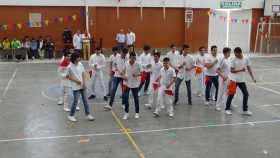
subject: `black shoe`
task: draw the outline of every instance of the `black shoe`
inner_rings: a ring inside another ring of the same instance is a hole
[[[108,97],[106,96],[104,96],[104,101],[108,101]]]
[[[97,97],[94,95],[92,95],[87,98],[89,99],[95,99]]]
[[[192,105],[192,102],[188,102],[188,105]]]
[[[109,93],[105,96],[110,97],[110,94]]]

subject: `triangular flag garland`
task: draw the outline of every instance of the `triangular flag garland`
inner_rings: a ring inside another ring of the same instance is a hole
[[[248,24],[251,23],[255,24],[259,21],[260,22],[269,22],[271,19],[271,17],[263,17],[258,20],[259,19],[252,19],[251,21],[248,19],[243,19],[232,17],[227,18],[227,16],[219,16],[218,18],[222,21],[226,22],[227,21],[231,22],[232,23]],[[208,13],[209,16],[217,17],[218,14],[213,10],[210,10]]]
[[[28,22],[30,21],[22,23],[20,22],[12,24],[0,24],[0,31],[6,31],[10,29],[14,29],[19,30],[23,29],[24,27],[31,28],[33,27],[31,26],[40,26],[44,27],[49,26],[50,23],[62,23],[60,24],[70,21],[77,21],[77,15],[75,14],[73,15],[67,17],[69,18],[61,16],[57,17],[56,17],[52,20],[47,19],[40,21],[42,22],[36,22],[32,23]]]

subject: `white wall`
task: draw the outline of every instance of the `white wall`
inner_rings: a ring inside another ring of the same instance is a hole
[[[230,23],[229,28],[229,47],[233,49],[233,48],[237,47],[237,46],[242,48],[243,52],[249,52],[250,50],[250,42],[251,26],[252,14],[252,10],[243,10],[241,11],[233,11],[230,16],[233,18],[242,19],[248,19],[249,21],[249,23],[248,24],[236,23]]]
[[[223,21],[218,17],[223,16],[227,16],[227,13],[225,12],[219,11],[215,11],[216,15],[217,16],[209,16],[209,31],[208,42],[209,50],[212,45],[214,45],[218,46],[219,53],[222,49],[224,48],[222,47],[226,47],[226,42],[227,26],[226,22]]]
[[[188,7],[199,8],[207,8],[218,9],[220,6],[220,0],[119,0],[121,1],[119,4],[118,0],[0,0],[0,5],[24,5],[39,6],[37,5],[46,6],[83,6],[85,2],[89,5],[92,6],[115,6],[119,5],[120,6],[131,7],[140,6],[141,1],[144,7],[161,7],[163,6],[163,2],[165,1],[166,7],[185,7],[186,4]],[[243,7],[244,9],[251,8],[263,8],[264,0],[243,0]]]
[[[229,22],[229,32],[228,36],[229,40],[228,46],[233,49],[234,48],[238,46],[241,47],[244,52],[248,52],[250,49],[250,34],[251,30],[250,28],[250,24],[252,17],[252,10],[242,10],[238,11],[232,11],[230,15],[232,18],[243,19],[247,19],[249,20],[248,24],[236,23]],[[227,46],[227,22],[220,19],[220,16],[227,16],[226,12],[219,11],[215,11],[215,13],[217,13],[216,17],[212,16],[209,17],[209,31],[208,42],[209,48],[213,45],[217,45],[219,50],[219,52],[221,52],[223,48]]]

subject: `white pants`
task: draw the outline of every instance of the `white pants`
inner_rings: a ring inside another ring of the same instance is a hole
[[[97,71],[93,72],[93,74],[91,80],[92,78],[92,87],[91,85],[92,90],[92,94],[95,95],[96,93],[96,83],[99,82],[101,86],[101,89],[99,91],[103,94],[101,95],[106,96],[106,91],[104,81],[103,72],[101,71]]]
[[[62,85],[62,91],[60,92],[62,92],[60,97],[59,98],[59,102],[63,103],[64,108],[69,108],[69,94],[71,90],[71,88],[67,86]]]
[[[161,111],[161,106],[163,106],[167,108],[167,112],[170,114],[171,112],[173,115],[174,110],[172,102],[173,96],[169,96],[165,94],[166,87],[165,86],[161,86],[160,88],[159,86],[158,95],[158,99],[159,103],[156,106],[156,110],[154,111],[159,112]]]
[[[196,79],[197,89],[197,94],[204,94],[205,89],[205,85],[204,74],[203,72],[201,73],[196,75]]]
[[[221,107],[223,104],[224,106],[227,98],[227,91],[229,83],[230,82],[228,78],[225,82],[220,76],[219,78],[219,85],[218,96],[216,104],[216,107]]]
[[[151,94],[149,96],[149,101],[148,101],[151,106],[157,106],[159,104],[158,89],[154,90],[152,87],[150,90]]]

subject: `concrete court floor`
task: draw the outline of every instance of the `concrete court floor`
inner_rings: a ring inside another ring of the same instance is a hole
[[[181,84],[181,100],[175,111],[175,118],[169,119],[164,112],[159,118],[153,118],[152,112],[144,108],[143,104],[147,101],[147,97],[141,97],[140,101],[141,105],[141,117],[138,121],[131,118],[126,121],[121,120],[123,113],[118,95],[113,109],[143,154],[147,158],[238,158],[280,158],[280,80],[280,58],[258,58],[251,60],[259,83],[247,85],[250,93],[249,108],[255,114],[251,117],[241,116],[241,94],[237,95],[234,100],[234,111],[232,116],[225,116],[223,112],[216,112],[213,106],[204,106],[202,99],[193,95],[193,106],[186,105],[186,94],[185,85]],[[79,123],[71,123],[66,119],[67,113],[63,112],[62,107],[56,105],[57,92],[53,90],[59,83],[56,71],[57,64],[45,63],[30,64],[20,63],[0,63],[0,106],[1,110],[0,119],[0,158],[73,158],[135,158],[139,157],[137,152],[110,112],[103,112],[104,102],[100,99],[90,101],[96,121],[90,123],[84,119],[83,108],[76,115]],[[131,103],[131,115],[134,115],[134,107]]]

